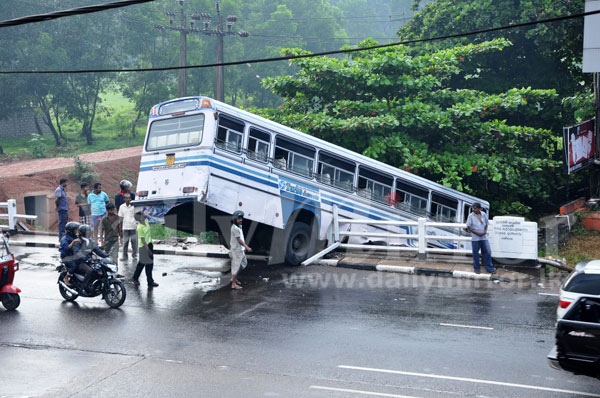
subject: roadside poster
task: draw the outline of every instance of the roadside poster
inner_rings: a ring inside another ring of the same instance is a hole
[[[596,145],[596,141],[594,133],[594,119],[583,122],[577,125],[563,128],[563,137],[564,143],[565,159],[567,174],[571,174],[577,171],[587,167],[594,162]]]

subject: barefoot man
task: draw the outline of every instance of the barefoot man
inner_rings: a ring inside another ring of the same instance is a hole
[[[232,224],[230,238],[230,246],[231,268],[232,280],[231,285],[232,289],[242,289],[241,284],[237,279],[239,272],[247,266],[247,260],[245,255],[245,251],[251,254],[252,250],[245,242],[242,227],[244,213],[241,211],[235,211],[232,217]]]

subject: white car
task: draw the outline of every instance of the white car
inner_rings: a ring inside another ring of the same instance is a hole
[[[600,298],[600,260],[592,260],[590,261],[584,261],[577,264],[575,270],[561,285],[559,297],[559,304],[557,310],[557,319],[562,319],[569,309],[571,305],[583,296],[587,296],[596,298]]]

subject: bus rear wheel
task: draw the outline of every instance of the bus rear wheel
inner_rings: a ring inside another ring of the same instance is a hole
[[[307,224],[303,222],[296,222],[291,229],[287,239],[285,259],[288,264],[295,266],[299,265],[311,255],[314,251],[316,242],[311,227]]]

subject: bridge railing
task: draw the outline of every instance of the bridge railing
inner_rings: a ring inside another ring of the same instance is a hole
[[[33,215],[23,215],[17,213],[17,205],[15,199],[10,199],[6,202],[0,202],[0,209],[4,208],[7,209],[7,213],[0,213],[0,220],[8,220],[8,225],[0,225],[0,229],[7,229],[11,231],[15,231],[20,220],[37,220],[37,216]]]
[[[466,229],[467,225],[463,223],[454,223],[429,221],[425,218],[420,218],[416,221],[408,220],[404,221],[394,220],[348,219],[340,220],[337,205],[333,205],[333,243],[325,249],[304,261],[302,265],[308,265],[318,260],[327,254],[337,249],[353,249],[406,252],[416,252],[419,259],[425,259],[428,253],[445,254],[472,254],[471,250],[456,248],[429,247],[429,241],[472,241],[471,236],[448,235],[427,235],[428,228],[447,228]],[[363,231],[340,231],[340,223],[347,224],[374,225],[383,225],[416,228],[416,234],[388,233],[382,233]],[[354,244],[342,243],[342,237],[351,236],[370,238],[403,239],[416,241],[418,245],[414,246],[360,244]]]

